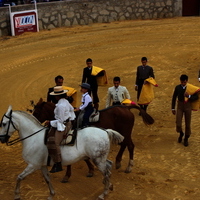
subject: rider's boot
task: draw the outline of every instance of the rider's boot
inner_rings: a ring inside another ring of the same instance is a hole
[[[97,113],[99,107],[99,103],[94,103],[94,107]]]

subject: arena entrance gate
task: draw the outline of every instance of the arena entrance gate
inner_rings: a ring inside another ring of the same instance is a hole
[[[182,0],[182,16],[199,16],[200,14],[200,0]]]

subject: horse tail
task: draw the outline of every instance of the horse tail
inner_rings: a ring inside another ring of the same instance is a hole
[[[144,123],[146,124],[144,125],[150,125],[154,123],[154,119],[143,109],[136,105],[128,105],[130,106],[126,106],[129,110],[133,108],[138,109],[139,110]]]
[[[119,133],[118,132],[111,129],[106,129],[106,131],[108,134],[110,140],[113,144],[117,144],[121,143],[124,139],[124,137]]]
[[[110,171],[112,168],[113,161],[112,163],[112,161],[107,159],[106,162],[106,172],[109,177],[110,177],[111,173]]]

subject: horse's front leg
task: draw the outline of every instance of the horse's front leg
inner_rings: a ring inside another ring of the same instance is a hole
[[[15,192],[14,199],[16,200],[20,200],[20,186],[21,182],[26,176],[30,174],[36,170],[37,169],[33,168],[35,167],[29,164],[24,170],[21,174],[18,175],[17,179],[14,194]]]
[[[67,183],[69,179],[71,176],[71,165],[67,165],[66,173],[61,182],[63,183]]]
[[[88,177],[93,177],[94,173],[94,167],[92,163],[91,163],[89,159],[84,160],[86,163],[89,169],[87,176]]]
[[[48,200],[52,200],[54,195],[55,195],[55,193],[52,185],[50,179],[48,171],[47,166],[42,166],[41,169],[43,176],[45,180],[48,185],[50,193],[50,197],[49,195]]]

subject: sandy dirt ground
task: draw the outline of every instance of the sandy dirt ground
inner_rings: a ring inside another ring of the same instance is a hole
[[[141,56],[149,57],[149,65],[154,68],[156,79],[159,87],[155,89],[155,98],[148,108],[148,112],[155,120],[155,124],[149,127],[144,126],[141,118],[134,109],[136,120],[132,136],[135,145],[134,170],[128,174],[124,173],[128,160],[128,150],[123,154],[122,166],[118,171],[113,166],[111,180],[114,185],[114,191],[110,192],[106,199],[113,200],[200,200],[199,184],[200,158],[199,112],[193,112],[192,123],[192,135],[189,141],[189,146],[185,147],[177,142],[177,134],[175,130],[175,117],[171,112],[171,98],[174,88],[179,82],[180,75],[184,73],[189,74],[189,82],[200,87],[197,77],[200,66],[200,18],[196,17],[180,18],[156,20],[115,22],[107,24],[95,24],[87,26],[80,26],[69,28],[63,28],[35,33],[29,33],[15,37],[8,36],[0,38],[0,117],[6,112],[8,105],[12,105],[14,110],[27,110],[30,100],[38,101],[41,96],[46,101],[47,88],[54,86],[54,77],[60,74],[64,77],[64,85],[73,87],[78,90],[78,102],[80,98],[79,85],[81,81],[82,71],[85,66],[85,60],[89,57],[93,59],[95,65],[106,69],[109,79],[109,86],[112,86],[112,77],[121,76],[121,84],[127,87],[131,95],[132,100],[136,101],[136,94],[134,88],[136,68],[140,63]],[[56,192],[54,200],[95,200],[103,189],[102,176],[96,168],[94,178],[86,178],[87,169],[84,162],[80,161],[72,166],[73,174],[68,184],[59,183],[65,172],[51,174],[51,179]],[[10,147],[0,144],[0,200],[13,200],[15,183],[18,174],[22,172],[26,165],[21,156],[21,144],[19,143]],[[38,171],[25,178],[21,185],[21,200],[43,200],[48,198],[48,190],[40,172]],[[99,87],[100,109],[105,107],[107,87]],[[109,157],[114,162],[119,146],[112,146]],[[17,136],[17,132],[13,137]]]

